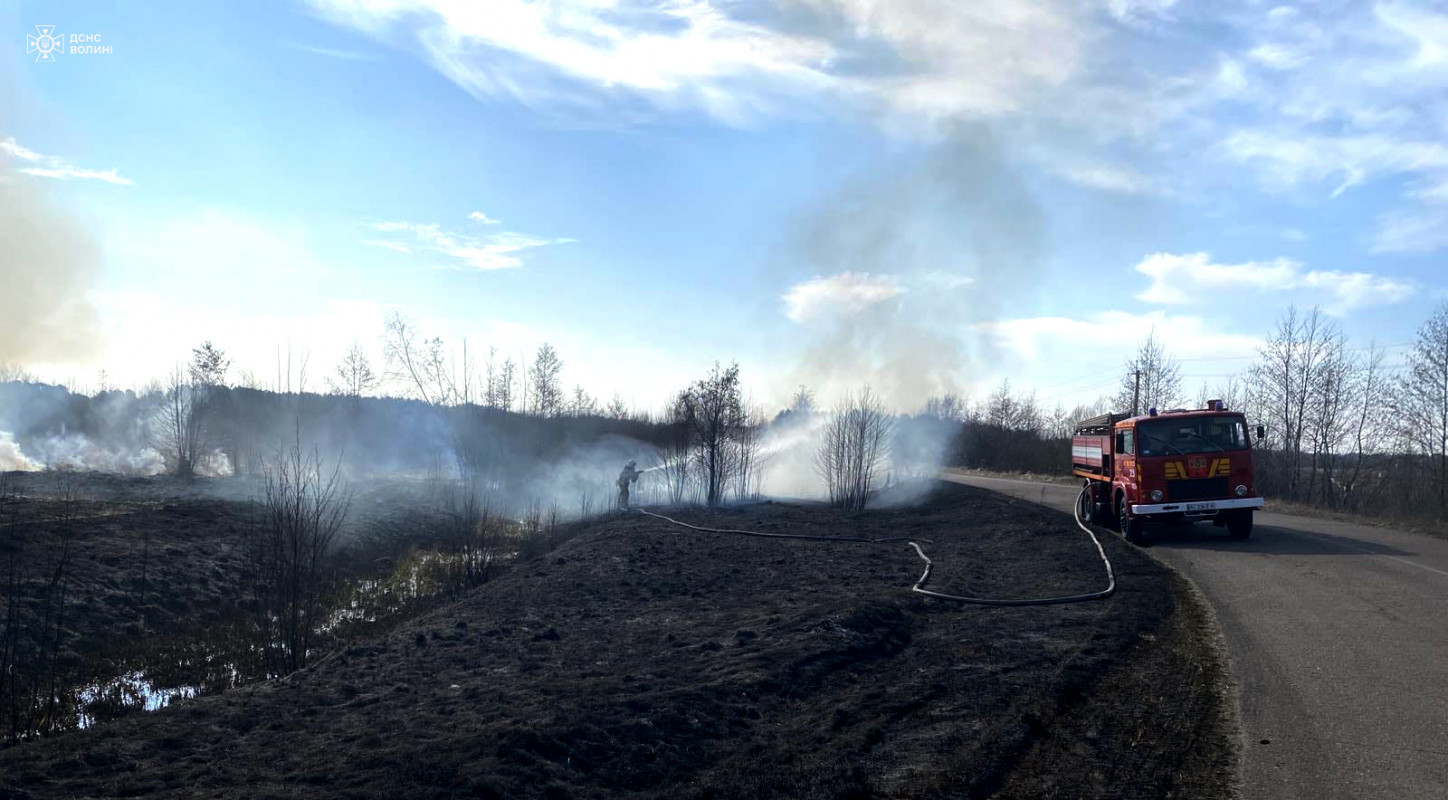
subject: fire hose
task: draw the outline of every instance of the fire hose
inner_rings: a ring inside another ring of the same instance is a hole
[[[930,540],[905,537],[868,538],[862,537],[838,537],[798,534],[775,533],[696,526],[641,508],[636,509],[641,513],[675,525],[697,531],[767,538],[833,542],[873,544],[907,542],[925,563],[925,571],[912,587],[911,591],[925,596],[968,604],[1003,607],[1057,605],[1103,599],[1112,595],[1116,588],[1114,569],[1101,543],[1089,526],[1080,517],[1081,499],[1079,495],[1073,513],[1077,524],[1088,536],[1096,548],[1106,570],[1108,584],[1105,589],[1091,593],[1042,598],[1003,599],[973,597],[949,594],[925,588],[932,574],[933,563],[918,543],[934,544]],[[1082,496],[1087,492],[1083,487]]]

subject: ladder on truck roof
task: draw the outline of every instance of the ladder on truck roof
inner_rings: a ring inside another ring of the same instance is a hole
[[[1131,417],[1126,413],[1109,413],[1079,421],[1076,430],[1076,434],[1109,434],[1113,432],[1115,424]]]

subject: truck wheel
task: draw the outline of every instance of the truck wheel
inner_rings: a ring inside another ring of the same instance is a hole
[[[1093,522],[1095,515],[1095,489],[1088,484],[1083,490],[1078,501],[1078,511],[1080,519],[1085,523],[1089,524]]]
[[[1248,509],[1235,511],[1227,518],[1226,527],[1230,537],[1237,539],[1246,539],[1250,537],[1253,529],[1253,511]]]
[[[1148,543],[1148,538],[1145,532],[1145,522],[1140,518],[1132,517],[1129,512],[1129,508],[1123,499],[1120,509],[1119,518],[1119,528],[1125,539],[1134,545],[1143,546]]]

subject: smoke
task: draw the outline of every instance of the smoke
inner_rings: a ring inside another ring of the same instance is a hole
[[[807,332],[804,357],[792,374],[793,383],[810,386],[825,398],[870,384],[891,407],[904,411],[918,410],[929,396],[960,392],[971,384],[972,366],[995,358],[986,339],[973,334],[972,324],[997,318],[1002,308],[1022,300],[1039,284],[1047,249],[1042,209],[1012,165],[1009,154],[994,131],[985,125],[952,126],[923,156],[879,174],[856,179],[803,216],[794,246],[797,256],[822,276],[850,277],[871,276],[873,292],[837,304],[836,314],[792,315]],[[881,291],[881,281],[889,281],[895,291]]]
[[[13,471],[37,471],[43,469],[44,465],[36,462],[24,455],[10,432],[0,431],[0,472]]]
[[[0,171],[0,288],[0,363],[67,362],[93,355],[97,346],[98,318],[86,294],[101,265],[98,250],[91,237],[80,225],[50,205],[34,182]]]

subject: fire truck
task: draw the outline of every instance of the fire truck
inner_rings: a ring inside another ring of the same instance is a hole
[[[1208,519],[1238,540],[1251,536],[1254,511],[1265,505],[1254,484],[1252,446],[1244,414],[1227,410],[1221,400],[1211,400],[1205,409],[1159,411],[1153,407],[1144,415],[1106,414],[1079,422],[1072,443],[1073,474],[1086,480],[1079,501],[1081,518],[1117,528],[1130,543],[1144,544],[1148,541],[1147,522],[1188,523]],[[1260,424],[1254,433],[1260,442],[1265,432]]]

